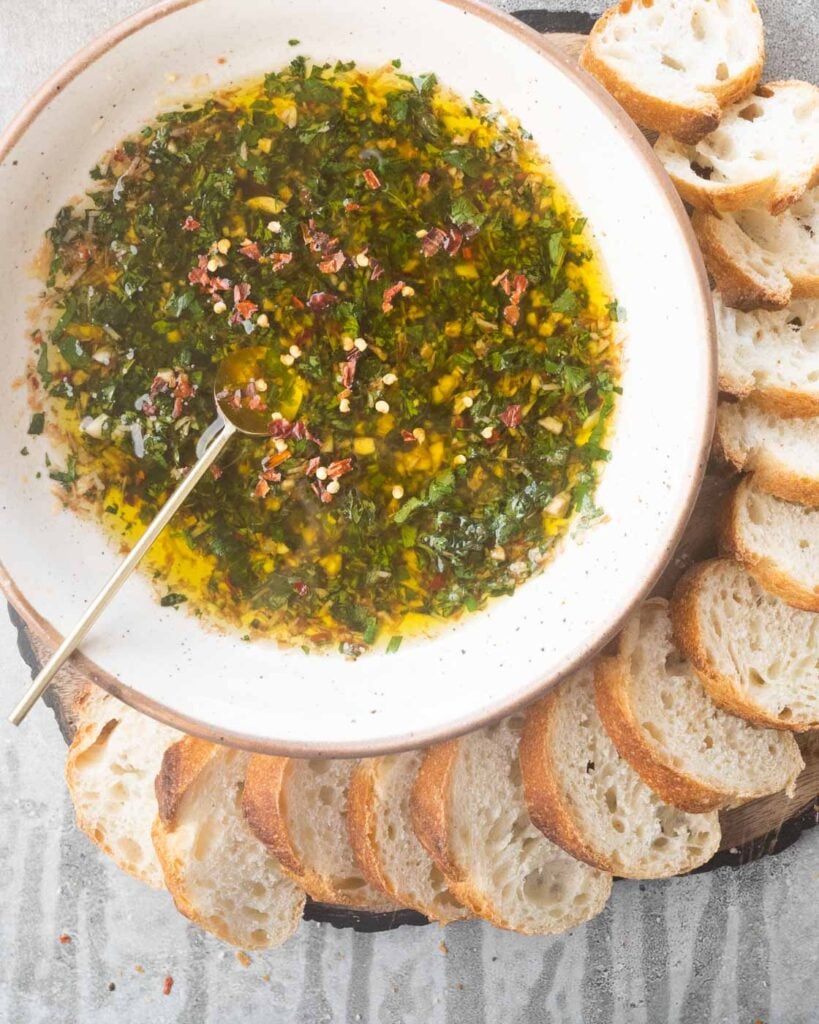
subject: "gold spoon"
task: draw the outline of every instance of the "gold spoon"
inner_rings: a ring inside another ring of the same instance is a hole
[[[197,461],[164,504],[135,545],[88,607],[81,618],[45,664],[9,717],[11,724],[19,725],[51,682],[56,673],[79,645],[176,512],[236,432],[257,437],[268,436],[271,420],[270,395],[275,393],[277,403],[296,408],[300,398],[297,374],[282,365],[278,351],[260,346],[238,350],[224,359],[218,368],[214,390],[217,418],[204,433],[197,448]],[[256,389],[255,381],[265,381],[265,392]]]

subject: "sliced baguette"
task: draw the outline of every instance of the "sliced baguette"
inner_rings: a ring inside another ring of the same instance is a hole
[[[783,501],[756,488],[753,477],[746,477],[738,484],[727,504],[721,528],[721,545],[724,552],[731,555],[748,569],[764,589],[794,607],[819,613],[819,510]]]
[[[444,875],[451,891],[462,904],[498,927],[526,934],[552,934],[568,930],[602,911],[610,893],[611,876],[577,860],[548,840],[530,821],[526,806],[518,758],[518,743],[523,716],[515,716],[496,725],[427,750],[412,791],[412,813],[415,832]]]
[[[353,774],[349,792],[348,825],[350,839],[356,859],[367,880],[395,902],[412,908],[442,925],[471,916],[451,894],[441,873],[417,838],[412,827],[410,804],[411,791],[423,758],[422,750],[362,760]]]
[[[693,664],[713,699],[730,712],[756,724],[801,732],[819,727],[819,615],[792,608],[778,598],[766,593],[747,570],[729,559],[715,559],[692,568],[679,584],[671,606],[676,643]]]
[[[761,19],[754,0],[724,0],[719,5],[705,0],[635,0],[622,0],[604,13],[594,26],[580,57],[581,66],[597,78],[640,126],[669,134],[686,142],[695,142],[718,126],[723,107],[749,94],[760,78],[764,61],[764,39]]]
[[[248,829],[241,812],[241,797],[249,755],[237,750],[216,745],[188,736],[166,750],[155,786],[159,812],[154,824],[153,839],[168,888],[180,913],[227,943],[247,949],[263,949],[281,944],[298,929],[305,901],[304,891],[283,874],[277,861]]]
[[[794,738],[768,729],[759,729],[723,711],[710,696],[694,669],[674,648],[667,601],[656,599],[646,602],[622,631],[615,656],[599,659],[595,671],[597,705],[603,724],[619,753],[663,800],[695,814],[788,789],[804,766]]]
[[[625,759],[621,758],[605,730],[595,704],[593,668],[588,667],[566,681],[528,709],[520,744],[520,761],[529,814],[534,824],[549,838],[578,859],[619,876],[639,879],[667,877],[691,871],[711,858],[720,845],[719,813],[691,814],[667,804],[646,785]]]
[[[752,96],[740,101],[725,111],[718,127],[694,145],[685,145],[664,134],[656,141],[655,151],[684,199],[697,208],[714,212],[740,210],[762,204],[773,214],[779,214],[799,200],[806,191],[819,183],[819,89],[810,83],[785,80],[758,87]]]
[[[398,904],[379,889],[369,884],[355,860],[348,833],[347,812],[349,789],[356,762],[351,760],[297,759],[256,755],[250,760],[243,797],[243,812],[252,831],[280,861],[284,870],[317,901],[382,912],[395,910]]]
[[[783,418],[763,409],[751,400],[736,402],[723,402],[718,406],[716,435],[719,447],[726,459],[738,469],[754,473],[755,487],[783,499],[819,508],[819,418]]]
[[[183,737],[181,733],[138,712],[92,684],[88,684],[86,693],[81,703],[76,733],[69,749],[65,769],[66,780],[74,807],[77,824],[123,871],[156,888],[164,888],[162,871],[152,843],[151,832],[157,810],[154,784],[165,750]]]
[[[720,295],[716,292],[713,297],[716,317],[719,366],[719,387],[725,392],[742,397],[753,395],[758,405],[784,416],[809,417],[819,415],[819,300],[804,300],[793,302],[786,310],[745,312],[727,307]]]
[[[819,189],[813,189],[780,216],[773,216],[762,208],[754,208],[732,214],[725,213],[719,216],[703,211],[695,211],[692,220],[707,266],[726,305],[743,310],[761,309],[776,310],[785,308],[792,299],[819,298]]]

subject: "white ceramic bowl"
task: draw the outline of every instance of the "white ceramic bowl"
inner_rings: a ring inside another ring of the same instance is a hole
[[[29,417],[26,389],[11,384],[22,376],[31,351],[26,310],[38,289],[29,266],[59,206],[86,187],[88,171],[105,149],[162,109],[207,89],[281,66],[294,57],[288,39],[299,38],[299,51],[319,60],[351,59],[373,66],[398,56],[407,70],[432,71],[465,97],[478,90],[519,115],[592,226],[619,301],[626,310],[624,392],[616,422],[613,453],[597,496],[607,519],[577,540],[568,541],[543,574],[431,640],[405,643],[396,655],[369,654],[353,664],[335,655],[309,656],[206,631],[194,617],[159,606],[151,587],[141,575],[132,579],[86,641],[80,663],[90,676],[127,702],[191,732],[255,749],[287,753],[350,756],[424,744],[477,726],[521,706],[607,641],[655,580],[679,538],[700,481],[711,435],[715,387],[713,328],[704,271],[681,205],[643,138],[612,100],[538,36],[487,7],[452,0],[171,0],[126,21],[76,57],[39,92],[0,141],[0,239],[6,268],[0,278],[0,304],[4,317],[3,399],[0,403],[0,554],[2,586],[31,628],[49,639],[68,628],[111,571],[118,557],[95,525],[62,511],[44,479],[35,479],[47,442],[25,436]]]

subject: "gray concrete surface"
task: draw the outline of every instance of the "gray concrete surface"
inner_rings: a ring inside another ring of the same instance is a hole
[[[114,869],[74,827],[62,777],[64,748],[51,714],[41,705],[19,733],[0,723],[0,1021],[4,1024],[235,1024],[318,1024],[366,1022],[393,1024],[752,1024],[815,1024],[819,1019],[819,948],[815,913],[819,902],[819,829],[805,835],[786,852],[742,868],[661,883],[617,883],[607,912],[570,935],[551,940],[520,938],[472,921],[445,932],[429,926],[368,935],[311,923],[283,949],[254,957],[247,963],[176,916],[166,895],[143,888]],[[0,0],[0,124],[4,124],[38,83],[92,35],[146,4],[137,0]],[[762,4],[767,23],[773,75],[818,78],[819,5],[816,0],[768,0]],[[0,614],[0,710],[9,707],[26,682],[28,672],[17,654],[14,631]],[[599,9],[603,5],[582,0],[502,1],[497,6]],[[161,993],[166,974],[175,978],[170,996]]]

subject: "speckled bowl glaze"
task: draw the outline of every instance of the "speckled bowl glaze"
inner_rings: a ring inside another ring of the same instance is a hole
[[[436,72],[443,81],[467,97],[476,89],[507,106],[531,132],[591,224],[619,301],[629,314],[623,330],[625,364],[612,453],[597,496],[606,518],[593,528],[571,536],[543,573],[506,598],[427,639],[406,642],[395,655],[369,654],[352,663],[334,655],[307,655],[207,630],[193,616],[160,607],[146,578],[135,576],[98,624],[77,660],[87,675],[129,703],[188,732],[258,750],[304,755],[354,756],[427,744],[479,726],[525,704],[611,638],[636,602],[645,595],[673,550],[698,489],[711,436],[715,388],[713,325],[703,268],[681,205],[643,138],[613,101],[539,37],[512,20],[475,3],[444,0],[178,0],[157,5],[114,29],[72,60],[36,95],[0,141],[0,233],[6,266],[0,278],[0,307],[4,312],[4,392],[0,410],[0,583],[31,629],[50,640],[68,628],[114,567],[117,555],[95,524],[62,510],[44,479],[35,479],[48,443],[25,435],[29,417],[26,388],[18,386],[31,352],[27,311],[39,287],[28,268],[57,209],[87,185],[87,172],[105,149],[161,110],[206,90],[267,71],[292,59],[291,37],[315,60],[351,59],[373,66],[398,56],[406,69]]]

